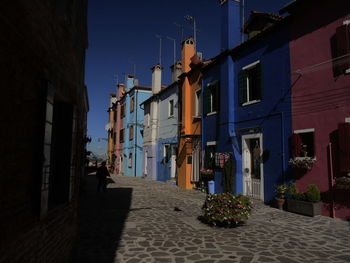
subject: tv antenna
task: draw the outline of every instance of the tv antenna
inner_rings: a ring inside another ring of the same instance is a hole
[[[160,41],[159,54],[159,64],[161,67],[161,61],[162,47],[162,36],[161,36],[157,34],[155,36],[157,39],[158,37]]]

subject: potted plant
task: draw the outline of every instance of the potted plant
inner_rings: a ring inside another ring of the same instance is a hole
[[[275,198],[277,202],[278,207],[281,211],[283,208],[283,206],[285,202],[285,195],[288,190],[288,186],[285,184],[281,184],[283,185],[278,185],[275,190]]]
[[[289,188],[289,197],[287,200],[287,209],[288,211],[304,215],[312,216],[321,215],[322,211],[322,204],[320,196],[320,191],[318,187],[314,184],[309,184],[307,187],[307,191],[303,193],[299,193],[294,182]]]

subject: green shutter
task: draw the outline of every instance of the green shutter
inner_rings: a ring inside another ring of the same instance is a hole
[[[213,107],[214,109],[212,110],[218,112],[219,111],[220,99],[220,95],[219,90],[220,92],[219,82],[216,82],[215,86],[212,88],[214,88],[213,93],[214,96],[213,101]]]
[[[262,65],[263,64],[259,63],[255,66],[257,67],[256,70],[256,74],[257,82],[259,86],[257,90],[257,98],[255,99],[261,100],[262,98],[263,81],[262,66]]]
[[[239,97],[239,102],[241,105],[246,102],[247,102],[247,81],[246,83],[247,76],[247,72],[245,70],[241,70],[238,75]]]
[[[210,107],[210,93],[209,86],[205,86],[204,88],[203,99],[204,113],[205,115],[209,113]]]

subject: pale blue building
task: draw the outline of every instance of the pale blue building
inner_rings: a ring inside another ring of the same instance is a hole
[[[152,94],[151,87],[139,86],[132,75],[128,75],[126,82],[126,94],[122,102],[122,110],[121,114],[123,123],[123,128],[121,132],[123,138],[122,159],[122,174],[126,176],[142,176],[142,156],[143,134],[144,113],[142,108],[140,108],[140,104],[149,98]]]

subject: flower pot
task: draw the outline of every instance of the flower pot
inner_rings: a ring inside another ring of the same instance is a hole
[[[287,201],[287,210],[290,212],[292,212],[304,215],[311,216],[321,215],[322,211],[322,202],[315,203],[297,200],[289,199]]]
[[[283,210],[284,202],[285,204],[285,199],[279,198],[275,198],[277,203],[278,209]]]

